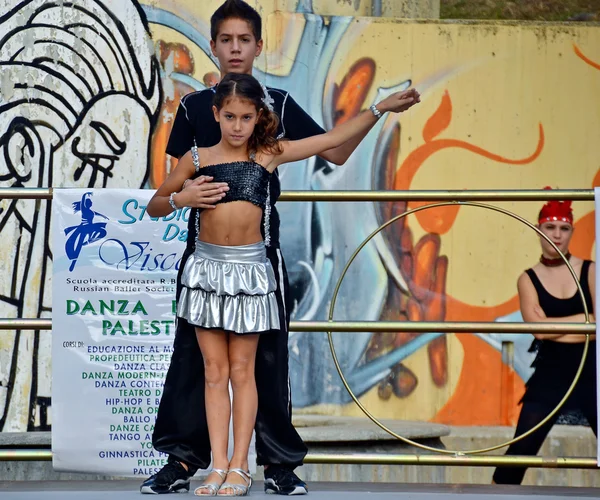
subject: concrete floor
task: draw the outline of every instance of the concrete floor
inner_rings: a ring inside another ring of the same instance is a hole
[[[306,500],[358,500],[366,498],[377,500],[458,500],[458,496],[472,500],[499,500],[504,498],[512,500],[557,500],[561,499],[580,500],[600,497],[600,489],[586,488],[501,486],[400,484],[382,483],[346,483],[323,482],[310,484],[310,493]],[[0,499],[5,500],[23,500],[32,498],[76,500],[98,500],[108,498],[112,500],[140,499],[139,481],[120,480],[116,481],[0,481]],[[262,482],[256,482],[250,494],[254,498],[266,498],[273,500],[273,496],[264,494]],[[194,498],[191,493],[182,498]],[[192,481],[192,488],[198,486]]]

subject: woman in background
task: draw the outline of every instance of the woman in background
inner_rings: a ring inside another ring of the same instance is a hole
[[[514,437],[522,435],[543,420],[557,405],[566,393],[574,378],[582,358],[585,334],[536,334],[531,350],[538,351],[533,365],[535,369],[527,384]],[[517,283],[521,312],[525,322],[557,322],[578,323],[585,321],[584,307],[575,282],[565,262],[547,240],[540,237],[542,253],[539,262],[520,276]],[[594,321],[595,287],[595,263],[589,260],[583,260],[570,254],[569,245],[574,231],[571,201],[550,201],[539,212],[538,227],[558,248],[566,256],[579,278],[591,322]],[[597,412],[595,336],[592,337],[581,376],[571,395],[562,408],[562,412],[576,410],[582,411],[597,437]],[[560,415],[560,411],[533,433],[509,446],[506,455],[535,455]],[[520,484],[526,471],[525,467],[506,467],[496,469],[493,479],[494,484]]]

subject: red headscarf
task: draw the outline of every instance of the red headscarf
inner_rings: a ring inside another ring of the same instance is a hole
[[[540,224],[553,221],[560,222],[566,222],[572,225],[573,223],[573,213],[571,207],[572,202],[569,200],[566,201],[552,200],[542,207],[538,217],[538,223]],[[548,191],[552,187],[545,187]]]

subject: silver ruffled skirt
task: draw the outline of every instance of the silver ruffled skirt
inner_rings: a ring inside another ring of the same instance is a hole
[[[266,250],[264,242],[240,246],[223,246],[197,241],[195,251],[186,261],[181,278],[182,290],[177,306],[177,316],[196,326],[209,329],[220,329],[240,334],[269,332],[280,328],[279,312],[275,292],[277,284],[274,272],[270,262],[266,256]]]

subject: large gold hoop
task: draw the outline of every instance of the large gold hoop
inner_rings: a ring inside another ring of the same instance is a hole
[[[399,435],[386,426],[367,410],[352,391],[344,375],[339,363],[333,342],[332,331],[327,331],[328,339],[335,366],[343,384],[354,402],[369,419],[383,430],[400,441],[424,450],[445,454],[457,455],[478,454],[496,450],[510,445],[532,434],[552,418],[562,407],[573,391],[582,373],[588,351],[590,337],[587,333],[580,364],[574,378],[566,393],[553,410],[540,422],[536,426],[506,442],[490,447],[472,450],[455,450],[441,449],[428,446]],[[588,309],[583,291],[576,273],[568,260],[553,242],[533,224],[516,214],[496,206],[473,202],[454,201],[429,204],[409,210],[398,215],[382,225],[370,234],[359,246],[354,252],[346,264],[341,275],[336,284],[329,310],[328,320],[332,322],[336,302],[342,282],[350,266],[364,246],[368,243],[379,233],[388,226],[397,221],[419,211],[451,205],[461,205],[482,208],[504,214],[526,225],[547,241],[561,257],[567,266],[577,286],[578,292],[583,304],[585,319],[585,323],[590,324]]]

